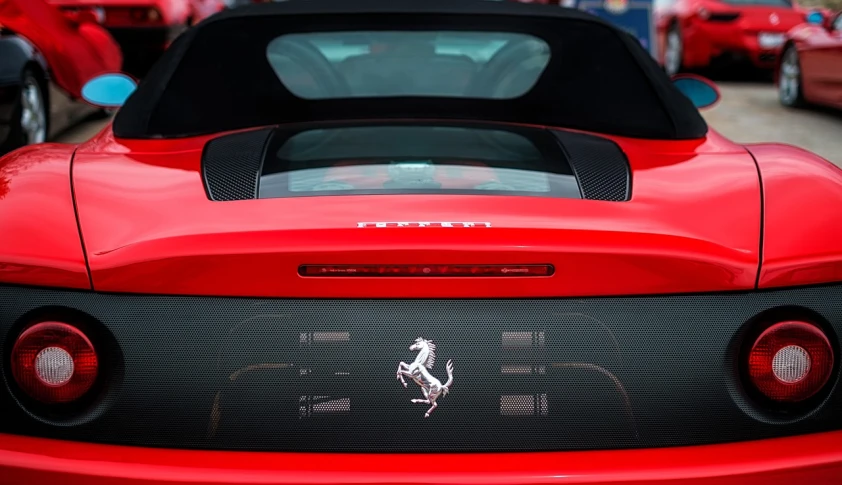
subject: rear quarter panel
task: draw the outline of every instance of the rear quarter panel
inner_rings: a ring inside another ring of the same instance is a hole
[[[90,285],[75,214],[70,179],[71,161],[74,149],[73,145],[46,144],[24,147],[0,158],[0,282],[14,284],[89,289]]]
[[[761,272],[758,279],[758,288],[766,288],[806,285],[842,281],[842,190],[842,170],[828,161],[803,149],[783,144],[750,144],[746,146],[756,159],[761,174],[764,198],[763,214],[764,218]]]

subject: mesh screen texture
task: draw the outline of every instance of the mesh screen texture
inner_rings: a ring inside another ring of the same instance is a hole
[[[212,140],[206,145],[204,154],[202,159],[207,191],[210,199],[218,201],[249,200],[257,198],[257,190],[260,169],[264,154],[264,148],[272,131],[267,129],[233,134]]]
[[[52,317],[72,309],[90,317],[105,335],[114,335],[124,370],[100,387],[101,395],[71,417],[29,407],[9,378],[6,356],[3,360],[8,389],[0,389],[0,432],[142,446],[236,450],[361,452],[430,452],[613,449],[705,444],[801,434],[842,428],[842,393],[830,392],[809,412],[787,417],[771,416],[740,391],[731,350],[748,320],[763,310],[794,306],[806,308],[826,322],[836,348],[842,327],[842,286],[755,293],[644,297],[528,300],[303,300],[119,295],[0,286],[0,342],[5,356],[27,313],[48,306]],[[411,365],[420,352],[409,349],[420,336],[435,343],[435,362],[428,372],[444,386],[448,380],[447,363],[453,363],[453,379],[447,392],[437,396],[437,408],[425,419],[430,404],[410,402],[423,397],[421,388],[409,377],[405,388],[396,376],[400,361]],[[105,375],[117,365],[113,354],[101,358]]]
[[[612,141],[601,137],[561,131],[554,131],[567,152],[569,161],[575,172],[584,198],[589,200],[626,201],[630,196],[630,168],[624,152]]]

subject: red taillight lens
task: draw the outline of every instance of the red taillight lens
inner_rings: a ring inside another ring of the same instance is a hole
[[[82,397],[94,384],[98,371],[98,357],[90,340],[77,328],[64,323],[54,322],[43,322],[26,329],[18,338],[13,348],[11,358],[11,368],[15,381],[25,393],[34,399],[48,404],[67,403]]]
[[[140,22],[145,22],[154,23],[160,20],[160,14],[157,9],[151,8],[134,8],[130,10],[130,16],[133,21]]]
[[[762,394],[775,401],[782,402],[799,402],[807,399],[818,393],[828,381],[832,372],[834,360],[833,350],[829,340],[822,330],[813,324],[797,321],[786,321],[774,325],[765,330],[757,339],[751,348],[748,358],[748,371],[751,381]]]
[[[380,276],[401,277],[453,277],[464,276],[468,277],[545,276],[551,276],[554,271],[553,265],[304,265],[299,268],[299,275],[304,276],[318,276],[322,277],[341,276],[374,277]]]

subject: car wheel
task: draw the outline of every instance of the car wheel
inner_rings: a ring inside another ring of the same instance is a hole
[[[799,58],[797,50],[794,46],[789,46],[784,53],[782,57],[780,68],[778,84],[778,91],[780,103],[785,106],[792,107],[799,107],[805,105],[802,90],[802,79]]]
[[[666,43],[664,55],[664,70],[669,76],[673,76],[681,72],[683,63],[683,42],[680,30],[677,25],[672,25],[669,29],[666,38]]]
[[[20,92],[14,114],[8,139],[2,148],[2,153],[27,145],[46,142],[49,120],[48,116],[47,101],[42,86],[34,72],[28,69],[23,72]]]

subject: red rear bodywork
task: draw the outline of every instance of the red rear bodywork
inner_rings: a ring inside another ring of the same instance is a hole
[[[706,141],[660,143],[626,139],[615,140],[628,155],[632,170],[633,197],[628,203],[531,197],[398,195],[312,197],[223,202],[209,201],[201,177],[201,153],[207,138],[163,142],[147,141],[117,142],[106,134],[76,150],[73,172],[75,192],[94,288],[100,291],[293,297],[519,297],[665,293],[749,289],[755,286],[759,255],[761,197],[756,165],[745,149],[714,135]],[[515,284],[504,278],[472,278],[470,282],[435,278],[414,281],[386,278],[359,281],[355,278],[301,278],[296,271],[301,264],[553,264],[556,274],[545,278],[525,278]],[[398,221],[466,221],[490,223],[491,227],[357,227],[359,222]]]
[[[842,193],[842,176],[836,167],[808,152],[781,145],[737,145],[712,132],[706,140],[665,142],[612,138],[627,153],[632,171],[632,200],[621,202],[505,196],[399,195],[307,197],[222,202],[208,201],[200,171],[202,146],[212,137],[162,141],[118,141],[108,129],[74,151],[61,147],[12,153],[0,166],[0,211],[5,227],[30,227],[35,219],[57,237],[0,240],[4,281],[42,286],[90,287],[100,291],[169,294],[296,297],[554,297],[722,291],[829,282],[839,278],[835,216],[807,209],[816,205],[836,206]],[[550,277],[524,278],[513,285],[510,278],[472,278],[470,282],[435,278],[410,281],[390,278],[302,278],[297,267],[305,264],[553,264],[556,272]],[[44,202],[26,202],[30,190],[61,194],[44,184],[68,184],[72,165],[74,201],[67,192],[63,210],[40,210]],[[395,221],[489,222],[491,227],[358,227],[359,223]],[[58,238],[56,227],[74,231],[74,203],[85,249],[84,257],[66,234]],[[92,280],[87,283],[86,259]]]
[[[162,141],[117,141],[108,129],[76,149],[61,145],[24,149],[0,162],[0,220],[9,233],[29,236],[0,238],[0,280],[6,283],[128,293],[325,298],[552,297],[734,291],[839,281],[842,217],[816,208],[840,205],[842,174],[837,168],[810,153],[782,145],[737,145],[712,132],[704,140],[667,142],[612,138],[627,154],[632,171],[632,198],[623,202],[502,196],[339,196],[218,202],[208,200],[200,170],[201,150],[211,136]],[[150,449],[81,443],[8,435],[0,436],[0,473],[10,485],[46,482],[98,484],[125,483],[289,484],[416,483],[420,476],[405,461],[428,459],[437,465],[422,476],[425,483],[496,484],[502,485],[563,483],[712,485],[792,483],[834,484],[842,472],[842,441],[837,431],[774,440],[648,450],[418,455],[275,453]],[[551,277],[497,278],[304,278],[296,273],[300,264],[364,264],[554,264],[556,271]],[[359,222],[444,221],[489,222],[471,227],[360,226]]]
[[[8,485],[55,482],[67,485],[155,485],[200,484],[279,485],[417,484],[444,485],[540,485],[560,484],[639,485],[787,485],[796,481],[813,485],[835,485],[842,474],[842,432],[832,432],[807,436],[733,444],[644,450],[494,454],[342,454],[300,453],[291,454],[148,449],[73,443],[0,434],[0,472]],[[407,463],[425,461],[433,464],[422,475]]]
[[[714,0],[676,0],[665,7],[655,9],[658,47],[662,63],[666,45],[666,36],[671,29],[678,29],[683,42],[682,67],[688,69],[703,68],[720,58],[727,57],[733,60],[745,60],[760,68],[773,68],[787,31],[805,20],[806,10],[796,6],[749,5],[731,4]],[[769,39],[778,39],[773,43],[761,43],[760,34],[772,34]]]

